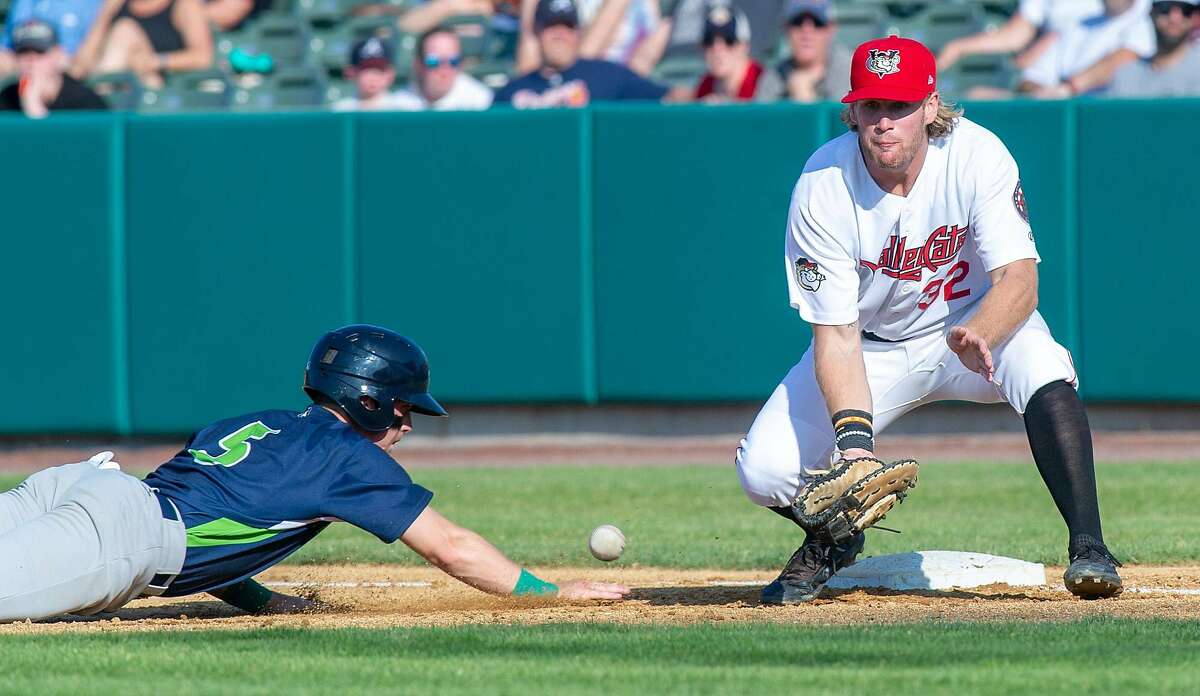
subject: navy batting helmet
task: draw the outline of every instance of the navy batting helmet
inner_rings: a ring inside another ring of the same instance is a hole
[[[322,336],[314,347],[305,370],[304,389],[314,401],[323,396],[340,406],[359,427],[370,432],[384,431],[395,422],[394,407],[397,401],[410,403],[414,412],[434,416],[447,416],[447,411],[428,393],[429,377],[428,359],[422,349],[410,340],[390,330],[373,325],[359,324],[336,329]]]

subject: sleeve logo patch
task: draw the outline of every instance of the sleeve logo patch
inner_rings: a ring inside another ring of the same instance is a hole
[[[804,289],[813,292],[817,291],[822,281],[826,279],[826,276],[818,271],[817,264],[803,257],[798,257],[794,263],[795,274],[798,284]]]
[[[1019,179],[1013,193],[1013,202],[1017,212],[1024,221],[1028,224],[1029,220],[1026,198]]]

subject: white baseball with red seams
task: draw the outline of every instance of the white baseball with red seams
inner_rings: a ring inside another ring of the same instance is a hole
[[[1039,260],[1015,161],[1001,141],[988,130],[962,117],[947,136],[932,138],[920,174],[906,197],[884,192],[866,169],[855,132],[848,132],[824,145],[809,159],[795,187],[789,211],[785,259],[791,304],[809,324],[850,325],[857,321],[864,332],[863,355],[874,408],[874,429],[877,433],[910,409],[936,401],[1008,402],[1021,414],[1037,389],[1057,379],[1078,384],[1069,352],[1057,343],[1037,311],[1005,342],[992,348],[995,370],[993,383],[964,367],[944,340],[951,327],[965,323],[992,284],[987,272],[1021,259]],[[810,348],[767,401],[738,450],[737,465],[741,484],[752,501],[767,506],[788,505],[795,498],[808,471],[826,470],[833,447],[833,430],[823,396],[816,383]]]

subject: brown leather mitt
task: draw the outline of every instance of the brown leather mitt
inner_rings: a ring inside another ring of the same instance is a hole
[[[792,508],[793,517],[805,531],[831,543],[840,544],[882,520],[887,512],[906,497],[908,489],[915,487],[919,464],[914,460],[901,460],[886,464],[877,458],[863,457],[839,462],[832,470],[809,481],[802,489]]]

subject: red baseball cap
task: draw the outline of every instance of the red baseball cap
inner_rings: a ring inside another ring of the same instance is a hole
[[[922,100],[936,89],[936,60],[931,51],[918,41],[892,35],[886,38],[870,40],[858,46],[853,55],[851,73],[851,91],[840,101],[847,103],[869,99],[875,99],[910,102]]]

